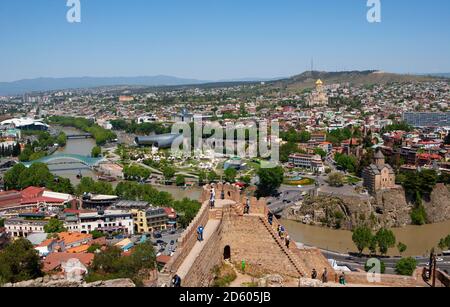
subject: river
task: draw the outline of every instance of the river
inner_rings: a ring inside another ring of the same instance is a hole
[[[297,242],[302,243],[309,246],[313,246],[332,251],[343,253],[356,252],[355,246],[352,240],[352,234],[350,231],[338,230],[307,225],[295,221],[285,220],[280,221],[287,229],[292,239]],[[392,229],[398,242],[402,242],[408,246],[407,251],[402,255],[407,256],[429,256],[429,253],[433,247],[437,247],[439,240],[450,234],[450,221],[446,222],[420,226],[407,226],[403,228],[396,228]],[[389,256],[399,256],[397,248],[392,248],[389,253]]]
[[[76,176],[81,172],[84,177],[90,177],[94,178],[96,176],[92,170],[80,163],[77,164],[63,165],[56,165],[50,166],[50,170],[56,175],[66,178],[70,179],[73,185],[77,185],[80,181]],[[90,156],[92,150],[96,145],[95,139],[69,139],[65,147],[58,150],[53,154],[75,154],[85,156]],[[64,132],[68,135],[75,134],[81,134],[85,133],[75,128],[67,127],[54,127],[55,129],[60,130]]]

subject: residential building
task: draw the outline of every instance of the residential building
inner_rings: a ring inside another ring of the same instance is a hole
[[[325,171],[325,169],[321,156],[317,155],[299,154],[293,154],[289,156],[289,163],[290,163],[296,167],[308,169],[311,171],[321,173]]]

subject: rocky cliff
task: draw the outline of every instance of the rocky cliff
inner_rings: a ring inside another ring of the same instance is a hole
[[[356,196],[331,196],[323,195],[315,197],[311,197],[304,200],[303,204],[285,210],[283,214],[283,218],[299,221],[306,224],[317,225],[333,228],[339,228],[349,230],[362,223],[367,224],[376,229],[383,227],[393,228],[398,227],[403,227],[412,223],[410,215],[414,205],[405,196],[405,192],[403,188],[399,187],[394,189],[382,191],[370,198],[366,199]],[[450,220],[450,192],[448,187],[442,184],[438,184],[433,191],[429,198],[422,200],[427,213],[428,223],[437,223]]]

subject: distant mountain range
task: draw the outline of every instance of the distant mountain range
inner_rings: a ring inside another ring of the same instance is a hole
[[[209,82],[193,79],[188,79],[162,75],[156,76],[128,77],[84,77],[62,78],[45,78],[27,79],[11,82],[0,82],[0,95],[14,95],[23,94],[29,92],[40,92],[47,91],[68,89],[91,88],[109,86],[131,85],[140,86],[173,86],[191,84],[201,84]]]
[[[277,87],[285,87],[297,89],[313,87],[317,79],[322,79],[326,84],[341,83],[366,84],[384,84],[392,82],[423,81],[435,80],[435,78],[450,78],[450,73],[434,74],[412,75],[394,74],[371,70],[372,71],[354,71],[332,72],[309,71],[289,78],[243,78],[215,81],[209,81],[174,77],[165,75],[134,77],[84,77],[62,78],[45,78],[27,79],[11,82],[0,82],[0,95],[18,95],[26,93],[73,89],[95,88],[100,87],[123,86],[137,86],[152,87],[169,86],[202,85],[208,87],[220,86],[225,83],[234,84],[265,81],[270,85]]]

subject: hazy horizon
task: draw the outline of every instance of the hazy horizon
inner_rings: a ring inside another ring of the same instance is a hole
[[[382,0],[381,23],[369,23],[366,17],[368,9],[366,0],[356,1],[262,0],[198,0],[194,1],[168,0],[91,1],[81,0],[81,23],[69,23],[66,18],[67,10],[66,1],[42,0],[38,1],[4,0],[0,2],[0,38],[3,44],[0,50],[0,82],[12,82],[20,80],[41,78],[122,77],[153,76],[161,75],[211,81],[249,79],[268,79],[288,77],[310,70],[312,58],[317,71],[379,70],[393,73],[408,74],[450,73],[450,22],[448,15],[450,4],[447,0],[422,1],[418,0]]]

